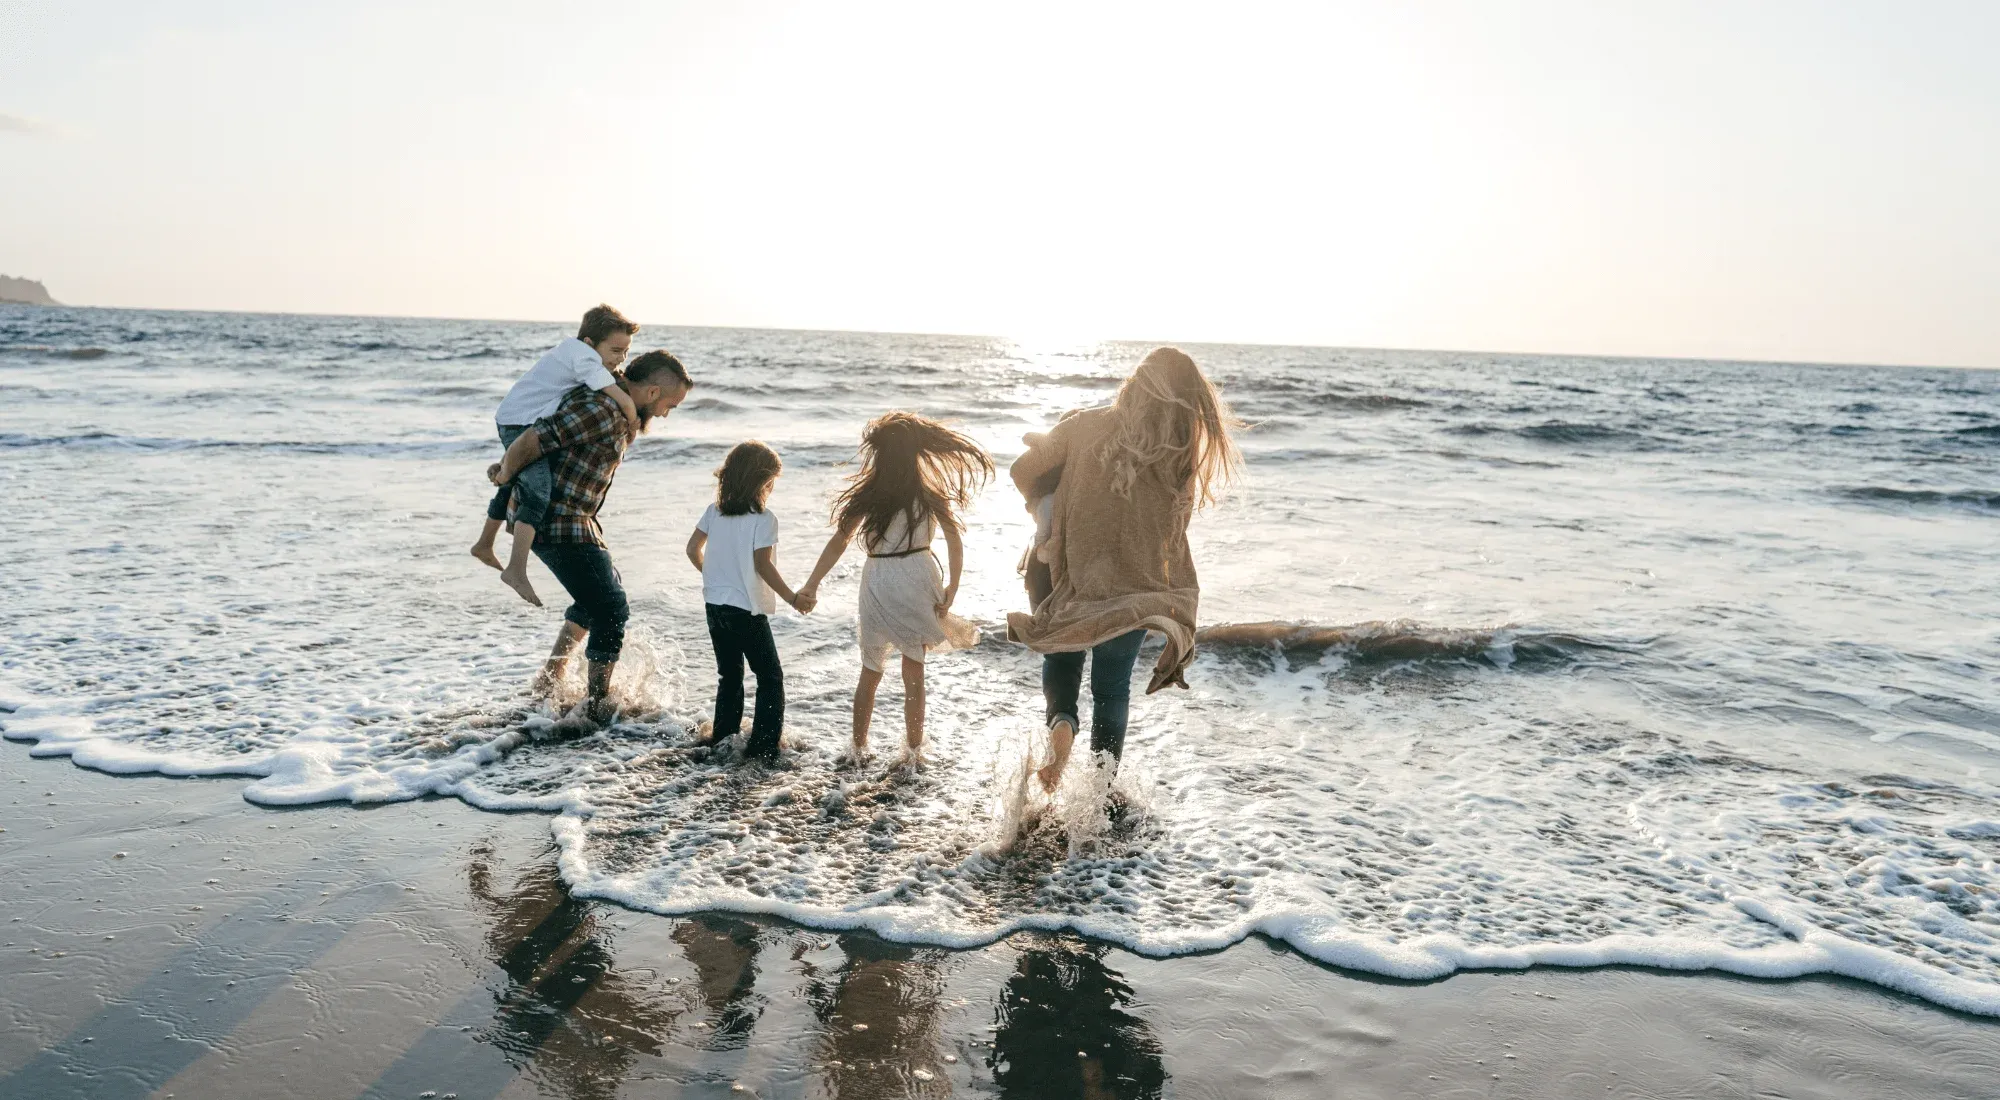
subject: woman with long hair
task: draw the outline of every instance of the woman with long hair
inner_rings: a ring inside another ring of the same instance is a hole
[[[1011,476],[1032,509],[1050,495],[1048,534],[1034,556],[1049,566],[1049,590],[1029,614],[1009,614],[1008,637],[1044,655],[1043,684],[1051,757],[1037,772],[1044,789],[1056,789],[1078,728],[1077,704],[1088,653],[1092,694],[1091,750],[1119,760],[1128,724],[1132,669],[1148,629],[1166,639],[1146,693],[1171,685],[1186,687],[1184,672],[1193,655],[1199,588],[1186,533],[1194,511],[1214,503],[1221,488],[1239,472],[1242,461],[1229,433],[1237,423],[1222,398],[1191,357],[1178,349],[1163,347],[1150,352],[1121,387],[1113,405],[1069,414],[1045,435],[1031,437],[1031,446],[1011,467]]]
[[[800,594],[807,601],[816,600],[818,586],[858,533],[869,555],[862,573],[858,622],[862,667],[853,699],[852,755],[865,757],[876,692],[890,650],[900,653],[907,753],[914,760],[921,758],[925,712],[924,662],[927,654],[971,646],[978,639],[975,626],[949,613],[957,595],[963,562],[962,517],[976,490],[995,473],[991,459],[977,443],[935,420],[907,412],[890,412],[867,425],[860,450],[863,463],[833,503],[834,532]],[[931,544],[941,534],[948,552],[948,580],[940,570]]]

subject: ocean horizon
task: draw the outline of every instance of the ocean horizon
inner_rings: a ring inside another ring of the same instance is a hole
[[[1064,335],[1045,340],[1027,338],[1027,342],[1074,349],[1097,345],[1132,347],[1170,346],[1488,356],[1668,363],[1696,363],[1841,368],[1996,371],[2000,365],[1906,361],[1835,360],[1714,354],[1658,354],[1445,347],[1211,339]],[[243,309],[215,309],[57,304],[0,303],[3,308],[86,310],[138,313],[197,314],[228,316],[395,321],[572,327],[568,320],[549,318],[518,318],[351,312],[313,312]],[[640,318],[643,331],[650,333],[680,331],[761,332],[837,336],[862,336],[1023,341],[1019,334],[903,330],[893,329],[800,327],[776,325],[728,325],[648,322]],[[649,346],[642,337],[638,346]]]

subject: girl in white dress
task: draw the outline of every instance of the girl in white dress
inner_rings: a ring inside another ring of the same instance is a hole
[[[890,412],[867,425],[861,447],[862,466],[835,500],[832,519],[836,529],[799,594],[802,601],[816,600],[818,586],[858,533],[868,554],[861,581],[858,631],[863,665],[853,699],[853,756],[865,757],[876,693],[891,649],[901,654],[906,742],[911,759],[921,759],[925,711],[924,661],[928,654],[975,645],[979,634],[973,624],[949,613],[958,591],[963,558],[960,513],[970,505],[974,491],[994,474],[992,460],[975,442],[934,420],[906,412]],[[932,542],[941,535],[948,553],[948,579],[933,553]]]

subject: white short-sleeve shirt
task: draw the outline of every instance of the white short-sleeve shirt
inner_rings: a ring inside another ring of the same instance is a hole
[[[605,367],[597,350],[577,337],[563,341],[540,358],[512,387],[496,412],[495,423],[505,426],[525,426],[553,413],[566,394],[580,384],[599,391],[616,383],[614,377]]]
[[[777,610],[777,596],[755,571],[754,552],[778,543],[778,521],[770,510],[734,516],[723,516],[715,504],[709,504],[696,527],[707,535],[703,568],[703,594],[705,603],[734,606],[755,614],[769,615]]]

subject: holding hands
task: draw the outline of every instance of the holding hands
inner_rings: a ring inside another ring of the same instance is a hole
[[[812,585],[794,592],[790,602],[792,607],[801,614],[810,614],[815,609],[817,601],[816,585]]]

